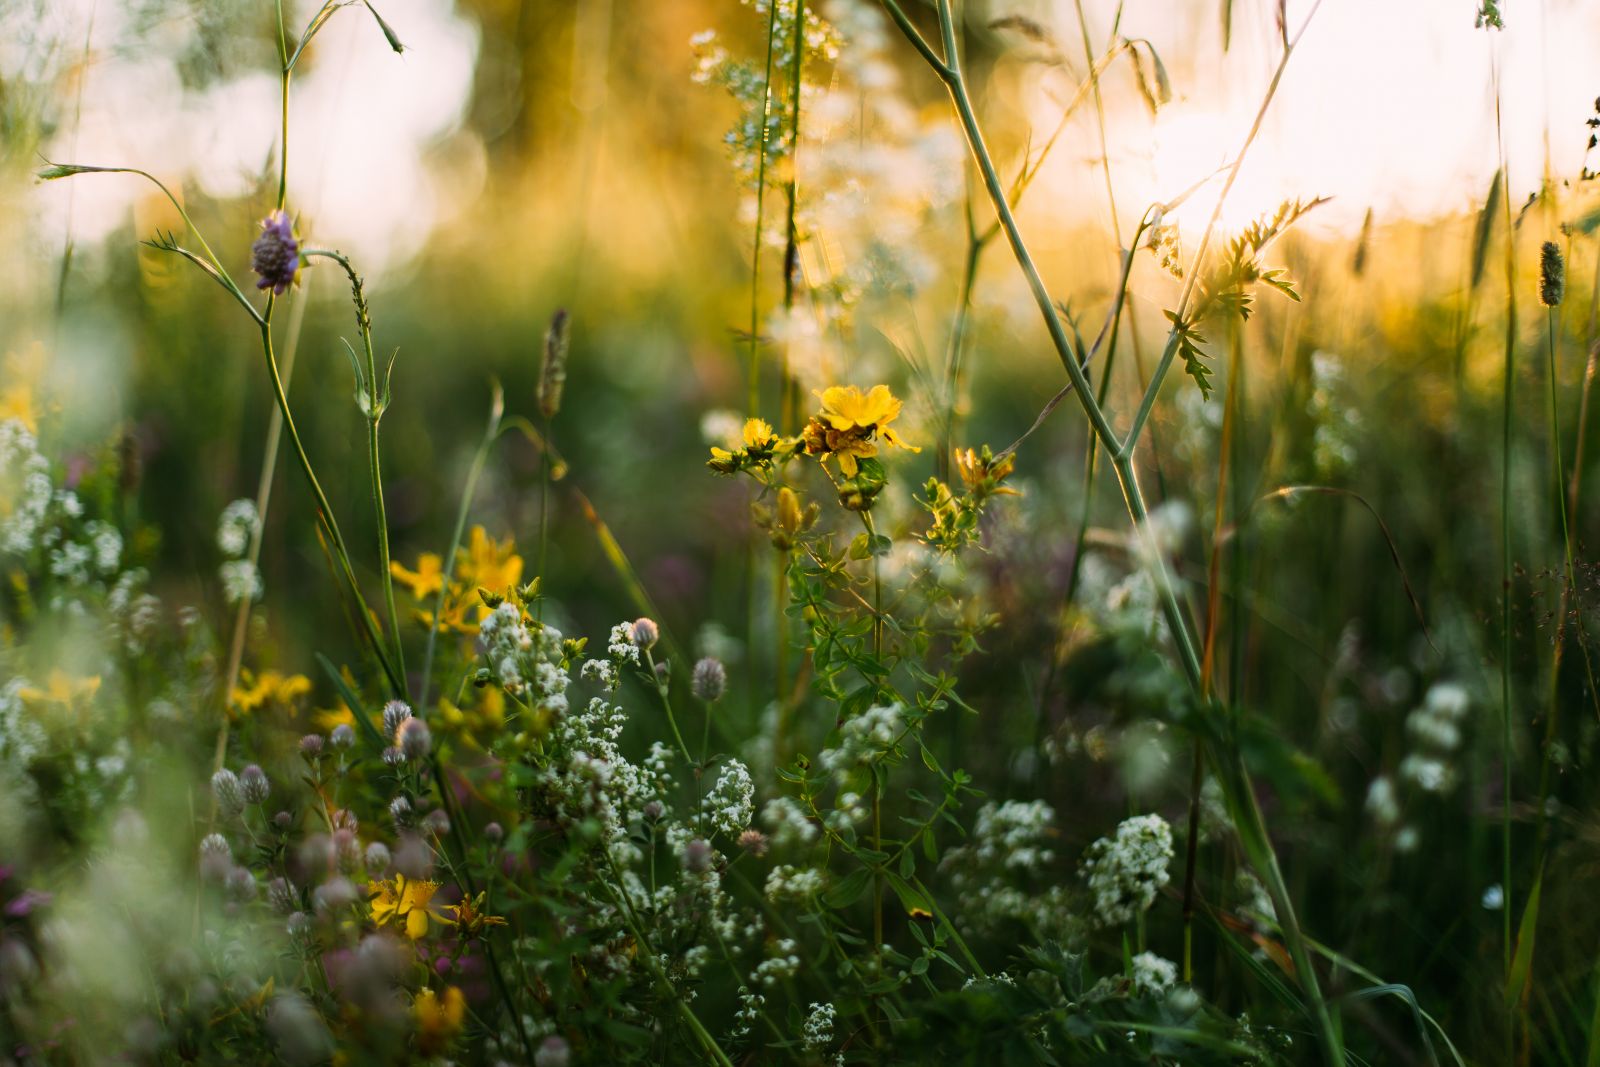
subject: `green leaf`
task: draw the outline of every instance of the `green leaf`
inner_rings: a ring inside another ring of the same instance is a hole
[[[853,904],[865,894],[872,880],[872,870],[864,867],[854,871],[827,890],[823,896],[824,901],[830,908],[846,908]]]
[[[315,657],[333,683],[341,698],[351,711],[354,719],[376,751],[381,752],[388,746],[366,712],[360,699],[350,687],[340,673],[325,655],[318,653]]]
[[[1508,1010],[1514,1010],[1525,994],[1529,983],[1542,890],[1542,879],[1543,873],[1542,868],[1536,877],[1519,924],[1515,952],[1505,986],[1505,1003]]]

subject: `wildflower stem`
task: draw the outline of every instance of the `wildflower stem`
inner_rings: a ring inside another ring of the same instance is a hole
[[[503,392],[498,382],[492,382],[492,399],[486,430],[470,466],[463,488],[451,541],[443,560],[444,578],[436,595],[425,649],[418,705],[427,708],[432,666],[449,582],[448,578],[454,567],[454,561],[462,539],[476,486],[489,453],[498,437],[504,410]]]
[[[697,765],[686,744],[675,720],[669,693],[669,685],[658,680],[653,684],[661,701],[676,742],[688,765],[692,767]],[[650,649],[645,649],[644,652],[647,665],[653,678],[656,678],[656,662]]]
[[[405,696],[405,658],[394,594],[389,538],[382,480],[379,442],[381,419],[390,401],[390,380],[393,360],[380,382],[372,340],[370,316],[361,278],[348,258],[336,250],[309,249],[303,253],[306,258],[318,257],[332,259],[340,265],[349,279],[357,323],[363,347],[366,393],[362,405],[367,428],[369,475],[372,488],[379,555],[379,564],[396,665],[402,682],[402,696]]]
[[[1549,704],[1542,750],[1536,821],[1536,869],[1542,869],[1547,844],[1548,824],[1545,807],[1549,792],[1553,750],[1555,745],[1560,711],[1559,684],[1568,620],[1577,574],[1570,530],[1566,494],[1567,483],[1561,451],[1561,438],[1557,398],[1557,343],[1558,321],[1556,307],[1550,306],[1546,314],[1548,394],[1552,461],[1564,554],[1564,570],[1549,682]],[[1584,661],[1587,685],[1591,694],[1595,693],[1595,683],[1587,645],[1581,634],[1581,614],[1576,614],[1573,622],[1580,630],[1579,649]]]
[[[277,403],[301,468],[313,493],[318,513],[319,524],[327,531],[343,578],[352,595],[365,634],[393,692],[399,697],[405,694],[404,682],[387,655],[382,637],[378,631],[355,576],[346,543],[304,447],[291,413],[274,351],[270,321],[275,298],[270,298],[261,328],[262,347]]]

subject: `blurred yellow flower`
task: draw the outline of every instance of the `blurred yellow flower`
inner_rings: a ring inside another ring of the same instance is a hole
[[[432,898],[440,887],[440,882],[410,879],[398,874],[392,879],[370,882],[368,888],[372,918],[377,926],[382,927],[393,921],[403,926],[406,936],[414,941],[427,935],[431,919],[448,924],[452,921],[440,911],[432,906]]]
[[[31,387],[25,383],[17,383],[0,390],[0,421],[15,419],[21,422],[30,433],[37,432],[37,417]]]
[[[72,677],[57,669],[51,671],[44,689],[29,686],[18,689],[18,696],[27,704],[56,704],[70,707],[85,699],[91,699],[98,691],[102,682],[99,675],[79,678]]]
[[[230,709],[234,714],[249,714],[269,704],[275,704],[292,709],[294,702],[312,692],[312,684],[306,676],[297,674],[287,675],[275,670],[267,670],[255,675],[246,669],[241,671],[242,685],[234,687],[231,694]]]
[[[854,477],[858,468],[858,459],[876,456],[878,451],[875,437],[892,446],[906,448],[914,452],[921,450],[905,442],[888,425],[898,417],[902,407],[901,401],[893,396],[888,387],[880,384],[865,393],[855,386],[833,386],[817,393],[822,402],[822,410],[812,417],[804,431],[805,450],[809,454],[817,455],[824,461],[835,456],[845,477]]]
[[[502,596],[510,594],[520,584],[524,561],[516,552],[514,539],[508,537],[504,542],[497,542],[487,534],[482,526],[475,526],[470,533],[467,547],[458,551],[456,573],[463,586],[462,604],[476,600],[475,591],[480,588]],[[491,609],[479,602],[478,618],[483,619]],[[451,612],[447,609],[445,616],[446,625],[451,621]]]
[[[441,591],[444,587],[444,576],[441,557],[434,553],[422,553],[419,558],[417,570],[413,571],[406,568],[398,561],[391,561],[390,570],[393,577],[410,588],[416,599],[423,600]]]
[[[458,986],[449,986],[441,998],[431,989],[424,989],[416,998],[413,1005],[413,1013],[417,1028],[419,1049],[425,1056],[434,1056],[444,1051],[462,1027],[466,1010],[465,998]]]

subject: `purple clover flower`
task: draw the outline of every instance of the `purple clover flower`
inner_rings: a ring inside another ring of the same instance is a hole
[[[252,268],[260,277],[257,283],[257,289],[271,289],[275,295],[283,295],[291,285],[296,284],[301,266],[300,245],[293,233],[290,217],[283,210],[276,210],[261,222],[262,232],[252,246]]]

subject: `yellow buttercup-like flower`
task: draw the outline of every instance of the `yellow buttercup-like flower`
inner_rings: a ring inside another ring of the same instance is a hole
[[[424,600],[442,590],[444,586],[444,577],[441,557],[434,553],[422,553],[419,558],[417,569],[413,571],[406,568],[398,561],[392,561],[390,565],[391,574],[395,579],[411,588],[414,597],[419,600]]]
[[[370,905],[372,918],[377,926],[384,927],[392,921],[402,926],[407,937],[416,941],[428,933],[430,919],[449,924],[451,919],[432,905],[432,898],[440,887],[440,882],[408,879],[402,874],[394,878],[369,883]]]
[[[20,699],[30,705],[52,704],[70,707],[94,697],[102,684],[99,675],[80,678],[74,678],[57,669],[49,675],[46,687],[42,689],[30,686],[23,687],[17,692]]]
[[[230,708],[234,714],[246,714],[273,703],[292,708],[294,702],[312,691],[312,684],[306,676],[297,674],[287,675],[275,670],[266,670],[255,676],[247,669],[240,673],[244,684],[232,690]]]
[[[837,459],[845,477],[854,477],[858,468],[858,459],[877,456],[877,441],[916,452],[921,450],[907,443],[888,425],[900,415],[902,403],[881,383],[864,393],[857,386],[833,386],[817,393],[822,402],[822,410],[812,417],[803,434],[807,454],[818,455],[824,462],[831,457]]]
[[[443,1052],[462,1028],[466,1012],[466,1003],[463,993],[458,987],[450,986],[439,996],[431,989],[425,989],[418,994],[413,1004],[413,1014],[417,1029],[419,1049],[424,1055],[433,1056]]]

